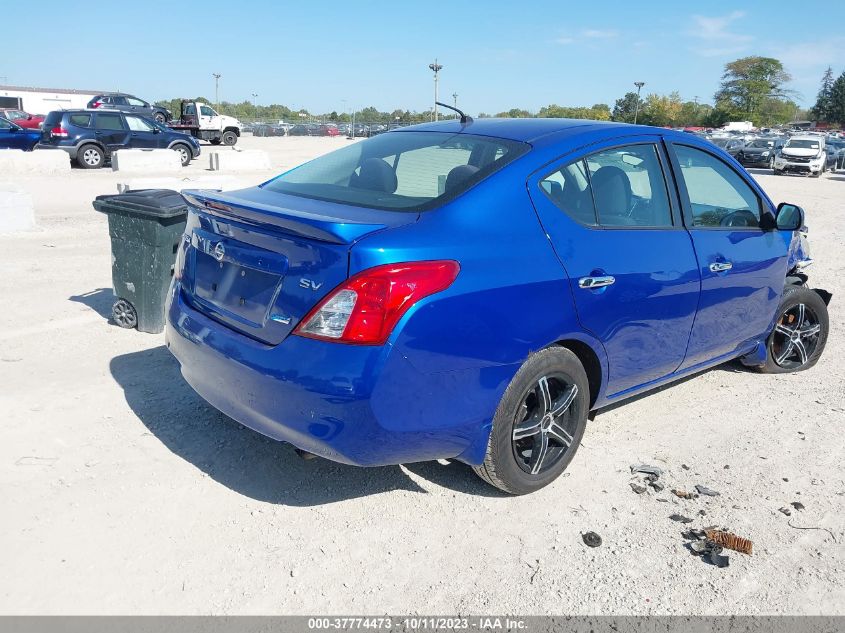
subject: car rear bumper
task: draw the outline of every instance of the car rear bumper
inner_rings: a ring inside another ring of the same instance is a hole
[[[217,409],[246,426],[269,437],[292,444],[301,449],[335,461],[362,466],[375,466],[456,457],[472,463],[482,460],[490,428],[476,418],[457,418],[444,413],[444,397],[448,402],[450,389],[462,385],[461,373],[422,374],[403,355],[389,344],[382,347],[343,345],[290,335],[280,345],[268,346],[237,333],[192,308],[184,298],[178,281],[170,289],[167,307],[166,339],[168,348],[179,361],[183,377],[197,393]],[[451,410],[461,410],[458,403]]]

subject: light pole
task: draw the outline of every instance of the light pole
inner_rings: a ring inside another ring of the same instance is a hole
[[[258,118],[257,101],[257,97],[260,96],[256,93],[252,93],[253,103],[255,114],[255,119],[257,122]]]
[[[212,74],[215,80],[215,104],[217,109],[219,110],[219,79],[223,76],[217,72]]]
[[[439,99],[438,92],[438,76],[439,72],[444,67],[438,63],[436,58],[433,64],[429,64],[429,68],[434,72],[434,103],[433,115],[434,121],[438,121],[438,112],[436,103]]]
[[[641,89],[645,84],[645,82],[639,81],[633,83],[637,88],[637,99],[635,107],[635,113],[634,124],[638,123],[637,122],[639,105],[640,101],[640,93]]]
[[[456,109],[457,109],[457,99],[459,95],[456,92],[452,94],[453,98],[453,104]]]

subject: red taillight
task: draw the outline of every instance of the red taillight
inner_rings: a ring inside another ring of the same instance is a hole
[[[293,333],[306,337],[351,344],[380,345],[385,343],[396,324],[413,304],[428,296],[448,288],[456,278],[460,269],[458,262],[449,260],[389,264],[368,269],[355,275],[334,290],[304,317]]]
[[[91,104],[91,108],[99,108],[102,104],[102,102],[98,101],[96,101]]]
[[[51,137],[68,137],[69,135],[68,131],[62,127],[58,126],[51,129],[50,132]]]

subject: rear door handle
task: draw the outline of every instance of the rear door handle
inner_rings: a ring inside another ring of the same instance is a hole
[[[710,271],[715,273],[727,271],[732,269],[732,262],[714,262],[709,265]]]
[[[580,278],[578,284],[581,289],[590,289],[603,287],[611,285],[616,282],[614,276],[598,276],[596,277],[584,277]]]

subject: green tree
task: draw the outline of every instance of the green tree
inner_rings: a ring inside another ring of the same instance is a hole
[[[845,71],[832,83],[831,91],[830,121],[845,125]]]
[[[674,127],[679,124],[681,117],[683,105],[679,92],[675,91],[667,95],[649,94],[646,98],[638,122],[644,124],[665,127]]]
[[[628,92],[621,98],[616,100],[614,107],[611,114],[612,121],[633,123],[635,117],[635,113],[638,107],[642,110],[643,103],[635,92]]]
[[[811,109],[812,116],[817,120],[828,122],[832,120],[832,92],[834,81],[832,68],[829,66],[823,75],[820,89],[818,93],[816,102]]]
[[[788,92],[783,85],[792,79],[779,60],[767,57],[749,56],[726,64],[720,87],[713,98],[721,109],[754,120],[754,115],[765,98],[787,96]]]

